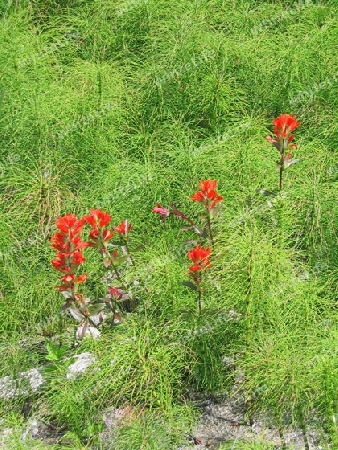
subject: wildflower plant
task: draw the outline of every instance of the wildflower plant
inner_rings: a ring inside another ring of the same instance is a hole
[[[62,273],[61,279],[62,284],[56,288],[63,294],[65,300],[62,311],[68,310],[72,317],[79,322],[76,337],[81,340],[88,332],[95,337],[100,334],[98,328],[107,316],[105,313],[107,309],[112,313],[113,324],[119,323],[123,320],[118,309],[118,303],[128,305],[129,311],[136,306],[136,301],[131,291],[122,279],[122,274],[119,266],[123,263],[129,261],[134,267],[135,263],[129,247],[129,234],[133,228],[126,218],[117,226],[113,226],[114,232],[110,228],[111,216],[106,212],[96,209],[91,209],[90,214],[78,219],[73,213],[57,218],[56,225],[59,231],[54,234],[51,239],[51,246],[57,251],[56,258],[52,260],[53,267]],[[157,204],[152,211],[160,215],[162,223],[171,214],[189,223],[183,230],[193,230],[199,237],[199,242],[197,246],[188,252],[188,257],[193,264],[189,268],[189,275],[192,280],[183,284],[197,292],[198,309],[201,314],[202,274],[210,265],[210,248],[202,246],[202,239],[209,239],[213,249],[214,241],[211,224],[211,219],[216,205],[224,199],[216,192],[217,180],[206,180],[199,183],[200,189],[189,199],[202,203],[206,210],[206,216],[202,214],[205,223],[201,226],[173,205],[169,209]],[[86,260],[83,254],[84,248],[94,248],[101,254],[104,267],[111,270],[105,279],[107,283],[107,289],[104,297],[94,303],[79,290],[79,285],[87,280],[87,273],[78,273],[80,267]],[[89,227],[89,234],[87,242],[82,237],[85,226]],[[112,242],[115,233],[119,235],[119,242]]]
[[[126,302],[134,306],[135,302],[132,294],[123,281],[119,266],[131,257],[128,245],[128,234],[133,227],[126,219],[118,226],[113,229],[124,238],[122,243],[111,243],[114,233],[109,227],[112,218],[108,213],[97,209],[91,209],[90,214],[78,219],[73,213],[57,218],[56,225],[59,231],[54,234],[51,239],[51,246],[58,252],[52,262],[53,267],[62,273],[61,279],[62,284],[55,288],[63,294],[65,301],[61,311],[68,311],[79,324],[76,335],[79,340],[89,333],[96,337],[100,334],[98,328],[107,316],[107,310],[112,313],[113,324],[119,323],[123,320],[118,310],[117,303],[122,304]],[[81,292],[79,286],[87,280],[87,274],[78,272],[86,259],[83,254],[83,250],[88,247],[95,248],[102,256],[103,265],[106,269],[111,268],[111,272],[107,278],[107,288],[105,296],[94,303]],[[82,236],[85,226],[90,226],[88,241],[83,240]]]
[[[189,241],[195,243],[195,247],[188,252],[187,256],[193,263],[189,268],[189,274],[191,281],[186,281],[182,284],[197,292],[197,301],[199,314],[202,310],[202,275],[204,271],[210,267],[210,257],[211,251],[209,245],[214,249],[214,237],[212,229],[212,219],[214,215],[216,207],[223,199],[216,190],[217,186],[217,180],[203,180],[199,182],[199,190],[194,193],[189,200],[200,202],[205,206],[205,210],[201,215],[202,223],[198,224],[184,213],[177,208],[174,204],[170,204],[170,208],[163,207],[159,202],[151,211],[160,215],[162,223],[171,215],[173,215],[190,224],[182,228],[184,231],[193,230],[198,236],[198,242],[194,241]],[[207,245],[202,242],[207,240]]]
[[[54,234],[51,239],[51,246],[57,251],[56,258],[51,261],[54,268],[63,274],[61,277],[62,284],[55,288],[61,292],[66,292],[66,302],[62,309],[67,309],[71,303],[80,304],[82,299],[82,295],[79,291],[79,284],[85,282],[87,278],[86,274],[78,274],[78,269],[85,261],[82,251],[90,244],[81,240],[81,234],[83,227],[83,220],[79,219],[74,214],[69,214],[59,218],[55,223],[59,231]]]
[[[201,285],[202,281],[202,275],[203,271],[210,267],[210,252],[211,254],[210,248],[204,248],[200,246],[195,247],[195,248],[188,252],[188,257],[193,263],[189,268],[189,275],[193,281],[193,289],[197,291],[198,297],[197,299],[198,303],[198,307],[199,313],[201,313],[202,307],[201,303],[202,291]],[[191,288],[190,284],[187,285]]]
[[[217,184],[217,180],[206,180],[204,181],[200,181],[200,190],[195,193],[190,199],[194,201],[200,202],[204,204],[207,212],[206,219],[206,225],[209,235],[212,246],[214,247],[214,241],[212,232],[211,227],[211,217],[216,205],[223,200],[223,197],[219,195],[216,190]]]
[[[279,117],[273,120],[274,127],[273,132],[275,136],[274,137],[268,136],[265,138],[280,152],[280,159],[276,163],[280,174],[279,179],[279,190],[282,191],[283,179],[283,173],[287,168],[302,160],[293,158],[292,159],[291,150],[298,147],[293,141],[295,137],[292,133],[300,124],[294,115],[286,114],[281,114]]]

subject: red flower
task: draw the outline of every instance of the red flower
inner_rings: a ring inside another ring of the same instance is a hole
[[[190,199],[195,201],[202,202],[206,199],[206,197],[204,193],[200,191],[197,191],[194,195],[190,197]]]
[[[75,275],[73,274],[70,274],[66,275],[62,277],[61,278],[62,281],[68,283],[74,282],[74,279]]]
[[[54,234],[51,239],[51,246],[57,251],[56,258],[52,260],[52,264],[55,269],[66,274],[61,277],[63,283],[61,286],[57,286],[56,289],[60,291],[72,291],[74,295],[74,283],[81,283],[85,282],[87,278],[86,274],[76,276],[75,272],[80,265],[85,261],[85,259],[81,251],[90,244],[81,240],[81,234],[84,222],[84,219],[78,219],[74,214],[69,214],[58,218],[56,222],[56,226],[60,230]]]
[[[161,220],[164,221],[170,214],[170,213],[169,209],[165,208],[158,203],[157,203],[155,208],[152,209],[152,212],[159,214],[161,216]]]
[[[273,120],[274,127],[273,131],[276,137],[266,136],[266,139],[283,154],[286,149],[297,148],[296,144],[292,142],[295,136],[291,134],[300,124],[296,119],[295,115],[285,114],[281,114],[279,117]]]
[[[74,251],[72,255],[72,264],[79,265],[83,263],[86,260],[80,251]]]
[[[111,219],[111,216],[107,213],[99,209],[91,209],[90,211],[90,215],[88,216],[84,216],[83,219],[86,222],[94,228],[101,227],[101,228],[106,226],[110,223]]]
[[[102,238],[104,242],[108,241],[109,240],[113,237],[113,233],[110,230],[106,229],[104,230],[103,230],[102,234]]]
[[[55,287],[59,291],[74,290],[74,283],[81,283],[85,282],[87,278],[87,274],[83,274],[76,277],[74,274],[69,274],[62,277],[61,278],[64,284],[60,286]]]
[[[81,240],[81,236],[75,236],[72,240],[72,242],[75,248],[81,250],[79,249],[83,249],[89,246],[89,243]]]
[[[72,286],[70,285],[59,285],[61,286],[56,286],[55,289],[61,292],[63,291],[72,290]]]
[[[213,210],[217,203],[223,200],[223,197],[218,195],[216,191],[217,184],[217,180],[206,180],[199,182],[200,188],[201,189],[189,198],[192,200],[204,203],[208,210]]]
[[[60,233],[57,232],[52,236],[50,241],[51,243],[51,247],[61,252],[64,251],[70,251],[70,243],[67,235]]]
[[[113,233],[105,227],[109,224],[111,220],[111,216],[109,214],[98,209],[90,209],[90,215],[83,217],[83,220],[93,228],[90,231],[89,236],[90,242],[87,243],[91,247],[96,247],[100,250],[102,250],[104,246],[104,242],[106,242],[113,237]]]
[[[59,253],[55,256],[57,257],[51,261],[52,264],[55,269],[59,271],[67,273],[71,271],[70,270],[68,258],[66,255],[67,254]]]
[[[300,124],[296,119],[295,115],[285,114],[281,114],[279,117],[273,120],[273,123],[275,127],[273,131],[278,138],[282,138],[285,139],[289,137],[290,141],[295,137],[291,135],[291,132],[297,128]]]
[[[100,232],[99,229],[95,228],[90,231],[89,236],[90,242],[88,242],[88,246],[93,247],[99,246],[98,245],[98,240],[100,236]],[[106,229],[102,229],[104,230],[101,230],[101,234],[102,242],[106,242],[112,238],[113,234],[110,230]]]
[[[217,180],[206,180],[204,181],[200,181],[200,187],[203,192],[209,193],[215,191],[215,190],[217,186]]]
[[[116,287],[110,287],[108,290],[111,295],[118,299],[121,297],[122,293],[122,291]]]
[[[92,240],[94,240],[98,238],[100,233],[99,232],[98,228],[93,228],[95,229],[90,230],[89,237]]]
[[[52,247],[60,252],[66,253],[70,253],[72,248],[73,250],[78,249],[82,249],[86,248],[89,244],[88,243],[81,240],[81,236],[76,236],[72,239],[70,240],[68,235],[61,233],[55,233],[51,238],[51,245]]]
[[[128,232],[131,231],[132,227],[132,224],[128,224],[128,222],[126,218],[125,220],[123,220],[119,226],[114,227],[115,232],[124,236],[127,236]]]
[[[77,217],[73,214],[69,214],[64,216],[57,219],[56,224],[57,228],[63,233],[68,233],[72,232],[74,236],[76,234],[77,234],[81,232],[83,227],[83,220],[81,219],[77,219]]]
[[[84,274],[77,276],[75,280],[76,283],[82,283],[86,281],[87,279],[87,274]]]
[[[193,265],[189,267],[189,270],[194,272],[202,270],[210,266],[210,252],[211,254],[210,248],[204,248],[200,246],[198,246],[188,252],[188,258],[194,263]]]

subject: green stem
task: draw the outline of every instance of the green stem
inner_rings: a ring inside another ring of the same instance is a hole
[[[247,270],[247,281],[248,285],[246,299],[246,315],[245,320],[246,318],[247,334],[247,342],[249,342],[249,339],[251,331],[251,327],[250,312],[251,307],[252,287],[252,272],[253,250],[253,244],[252,242],[251,247],[249,259]]]
[[[281,192],[283,184],[283,180],[284,162],[284,155],[285,149],[287,145],[287,140],[286,143],[284,139],[283,138],[280,142],[281,147],[280,158],[280,169],[279,184],[279,188],[280,192]]]
[[[121,285],[124,290],[127,291],[127,287],[124,284],[123,280],[122,280],[120,275],[118,271],[113,262],[112,263],[113,270],[115,274],[117,279]]]
[[[202,310],[201,301],[201,293],[202,295],[200,287],[198,287],[198,307],[199,313],[200,315]]]
[[[247,283],[246,306],[245,316],[246,332],[246,338],[245,336],[246,341],[245,346],[246,346],[245,351],[247,357],[249,351],[249,347],[252,336],[251,310],[252,296],[252,272],[253,254],[253,250],[254,240],[252,235],[250,252],[248,264],[247,269]],[[248,411],[251,399],[246,391],[246,397],[245,402],[246,408]],[[249,423],[252,424],[253,420],[249,413]]]
[[[113,270],[115,274],[117,279],[120,283],[122,288],[126,293],[128,292],[128,288],[127,287],[124,283],[116,267],[113,262],[110,254],[109,254],[112,264]],[[136,307],[136,302],[134,298],[132,292],[129,297],[130,301],[130,303],[134,309],[135,305]],[[116,301],[115,303],[115,310],[116,308]]]
[[[137,265],[135,263],[135,261],[131,253],[128,245],[127,238],[126,239],[125,245],[126,247],[127,253],[133,266]]]
[[[208,210],[207,217],[207,225],[209,233],[210,240],[212,245],[212,249],[214,250],[214,241],[213,234],[211,228],[211,215],[210,210]]]

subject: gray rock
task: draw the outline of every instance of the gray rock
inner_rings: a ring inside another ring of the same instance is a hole
[[[133,413],[133,408],[128,406],[124,407],[122,406],[118,408],[111,408],[105,411],[102,418],[104,424],[106,428],[101,434],[102,448],[105,450],[109,450],[112,448],[112,444],[116,438],[117,432],[119,427],[124,423],[129,420]]]
[[[185,446],[182,450],[194,449],[195,450],[217,450],[222,443],[229,442],[233,442],[234,448],[236,448],[235,443],[243,441],[250,443],[257,442],[273,445],[277,448],[281,448],[281,441],[278,429],[269,425],[269,422],[266,417],[255,417],[252,426],[245,419],[245,410],[243,400],[235,396],[226,398],[210,399],[196,402],[198,406],[202,409],[201,417],[199,422],[193,431],[193,436],[201,441],[201,445]],[[286,445],[294,450],[304,450],[305,447],[303,434],[300,430],[288,429],[284,429],[284,436]],[[307,437],[310,446],[310,450],[321,450],[319,432],[316,430],[307,430]]]
[[[16,378],[9,376],[0,377],[0,399],[8,400],[20,397],[25,397],[37,392],[41,386],[45,383],[42,373],[42,368],[33,368],[27,371],[19,373]],[[95,362],[95,356],[89,352],[85,352],[75,356],[76,361],[68,367],[66,378],[69,379],[75,379],[80,375]]]
[[[37,419],[33,418],[28,421],[28,422],[23,433],[22,433],[20,438],[21,440],[25,440],[28,436],[31,437],[37,437],[40,431],[40,425]]]
[[[67,379],[74,379],[76,378],[84,372],[85,372],[87,368],[91,366],[96,360],[95,356],[89,352],[85,352],[78,355],[76,355],[77,360],[72,364],[68,367],[68,370],[66,375]]]
[[[16,379],[9,376],[6,376],[0,379],[0,398],[7,399],[15,398],[21,396],[26,396],[31,393],[35,393],[45,381],[42,376],[40,369],[34,368],[25,372],[21,372]]]

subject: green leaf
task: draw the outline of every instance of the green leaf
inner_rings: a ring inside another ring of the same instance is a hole
[[[197,289],[196,285],[193,283],[189,281],[185,281],[183,282],[182,283],[182,284],[192,290],[196,291]]]
[[[48,352],[48,353],[45,358],[46,360],[51,361],[59,361],[65,353],[66,351],[66,347],[64,346],[56,345],[51,342],[47,342],[46,344],[46,348]]]
[[[302,159],[300,158],[293,158],[284,163],[284,169],[286,169],[295,164],[302,161]]]
[[[88,309],[91,316],[96,315],[102,311],[105,308],[106,304],[104,303],[96,303],[94,304],[89,306]]]

